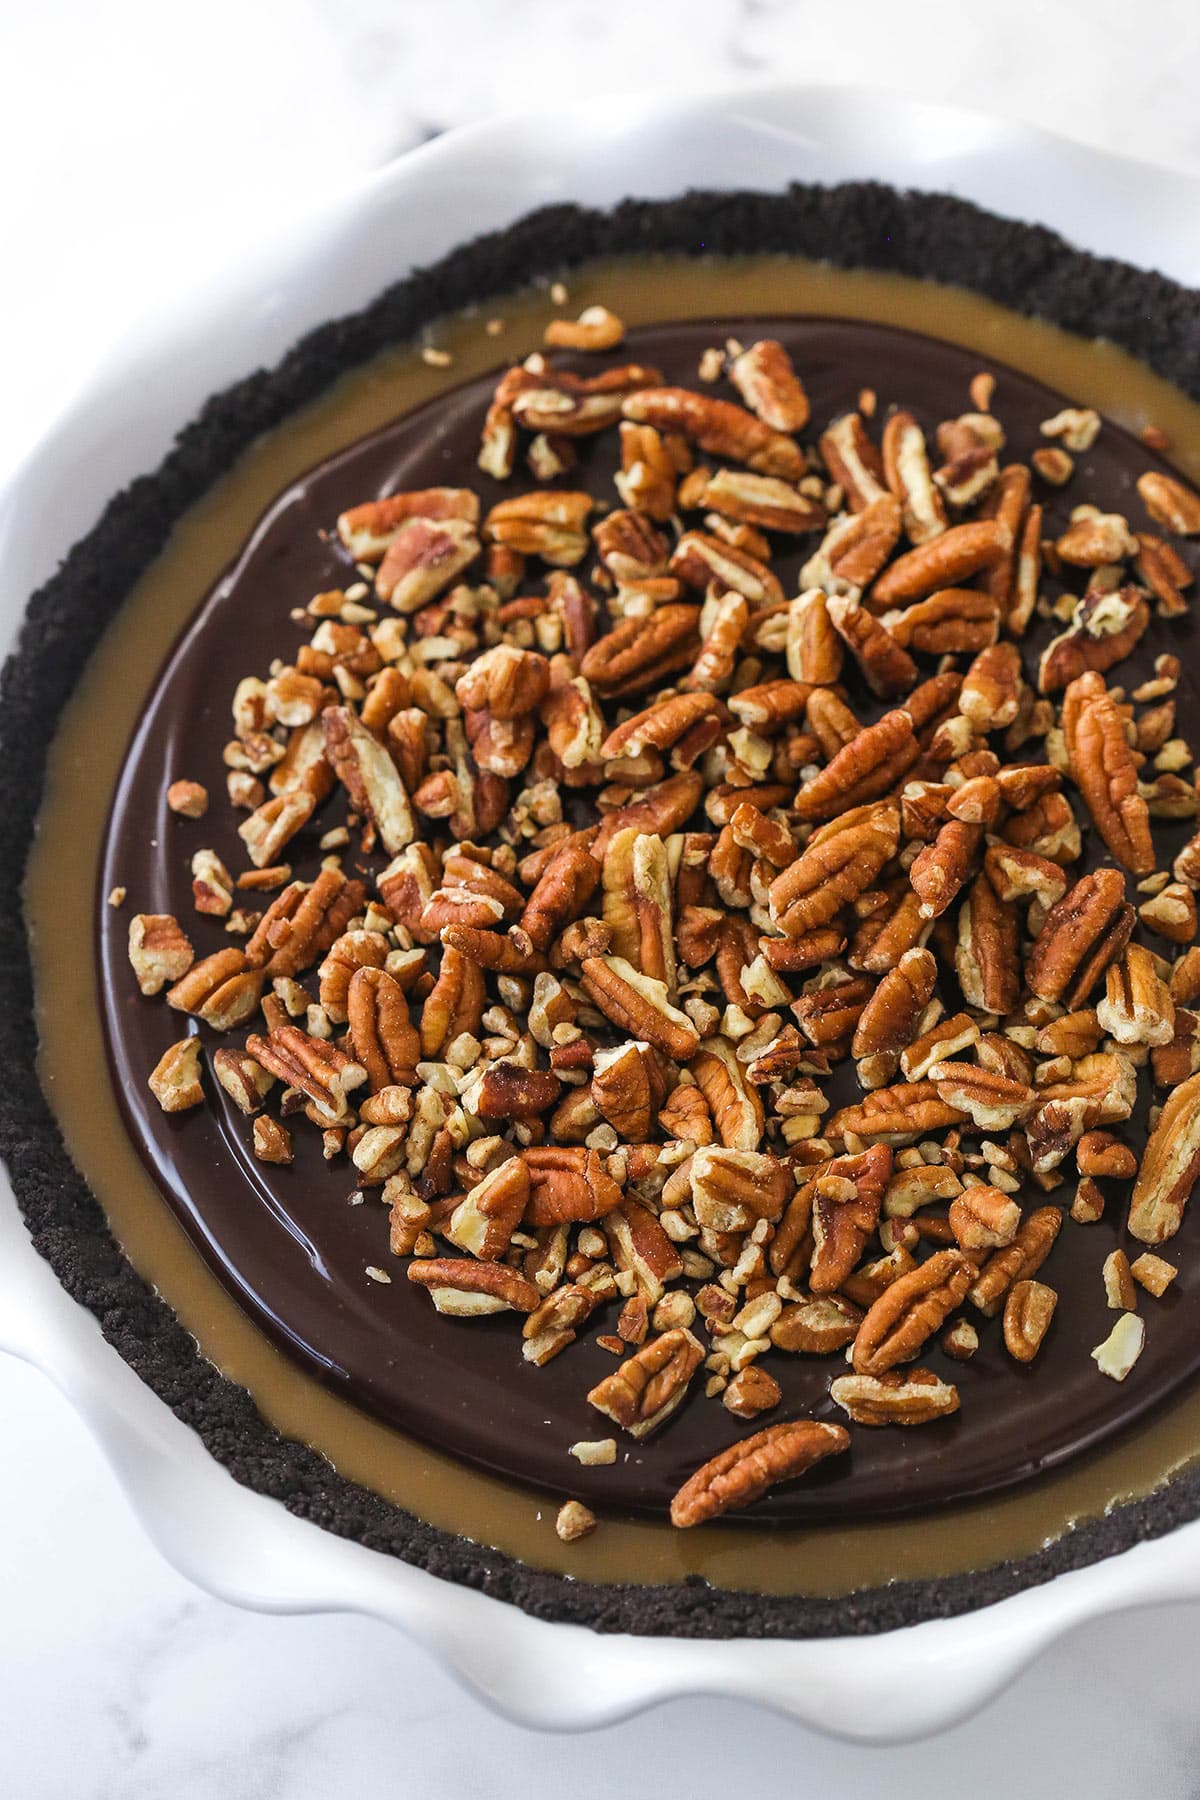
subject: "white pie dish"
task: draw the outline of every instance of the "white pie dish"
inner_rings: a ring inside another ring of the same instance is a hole
[[[638,99],[581,106],[566,125],[507,120],[454,133],[392,164],[280,241],[131,335],[28,458],[0,502],[0,564],[5,574],[2,632],[8,647],[24,600],[93,522],[108,496],[161,459],[178,429],[211,392],[280,355],[312,325],[360,306],[391,281],[484,230],[504,225],[547,200],[610,204],[629,194],[666,197],[691,186],[780,188],[789,181],[876,177],[898,185],[950,190],[1011,216],[1026,217],[1035,191],[1038,217],[1077,243],[1200,284],[1200,251],[1185,227],[1200,201],[1200,184],[968,114],[862,93],[788,89],[702,97],[685,103]],[[594,1726],[671,1695],[708,1691],[755,1698],[816,1726],[865,1741],[889,1741],[937,1729],[964,1716],[1072,1624],[1124,1607],[1200,1595],[1200,1523],[976,1613],[877,1637],[771,1642],[615,1638],[548,1623],[322,1532],[234,1482],[113,1351],[33,1251],[6,1184],[0,1199],[0,1341],[53,1378],[96,1432],[153,1538],[176,1565],[203,1586],[241,1604],[280,1610],[355,1609],[389,1619],[428,1644],[490,1701],[524,1722],[559,1728]]]

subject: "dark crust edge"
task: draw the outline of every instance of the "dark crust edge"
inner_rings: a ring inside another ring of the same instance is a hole
[[[1121,1506],[1026,1559],[980,1573],[902,1582],[834,1599],[770,1596],[716,1589],[699,1578],[664,1586],[606,1585],[561,1578],[432,1527],[336,1473],[321,1455],[269,1428],[245,1391],[223,1378],[125,1259],[81,1173],[74,1167],[35,1074],[32,974],[20,893],[43,788],[49,723],[57,720],[102,632],[179,518],[260,434],[324,391],[342,373],[446,314],[596,258],[654,252],[702,254],[788,253],[961,284],[1013,309],[1118,344],[1200,399],[1200,311],[1196,293],[1157,274],[1079,252],[1049,230],[998,217],[952,197],[858,182],[831,188],[797,185],[782,194],[693,192],[670,202],[626,201],[609,213],[555,205],[471,243],[391,287],[360,313],[322,325],[293,347],[275,369],[259,371],[211,398],[156,471],[129,484],[32,599],[16,650],[0,674],[0,810],[6,850],[0,874],[0,1146],[35,1246],[73,1298],[95,1315],[108,1342],[238,1481],[325,1529],[547,1618],[612,1632],[697,1637],[815,1637],[879,1632],[973,1610],[1166,1533],[1200,1514],[1200,1472],[1180,1477],[1153,1496]],[[938,334],[937,301],[932,296],[927,329]]]

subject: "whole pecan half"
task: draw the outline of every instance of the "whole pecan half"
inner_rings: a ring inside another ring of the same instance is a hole
[[[667,675],[690,664],[699,648],[699,607],[688,603],[668,603],[658,607],[647,619],[632,614],[592,644],[582,659],[580,672],[596,693],[606,698],[620,698],[661,684]]]
[[[798,481],[807,473],[803,451],[790,437],[776,430],[738,405],[680,388],[661,387],[642,390],[626,399],[622,409],[624,418],[668,432],[678,432],[709,454],[742,463],[759,473]]]
[[[498,1261],[508,1248],[512,1235],[523,1219],[531,1195],[528,1169],[518,1156],[512,1156],[488,1173],[467,1194],[454,1210],[443,1234],[457,1247],[484,1261]]]
[[[589,1221],[603,1217],[622,1202],[622,1189],[607,1172],[600,1154],[589,1148],[546,1145],[520,1152],[531,1183],[525,1222],[534,1227],[555,1226],[574,1221]]]
[[[785,347],[775,339],[760,339],[732,357],[728,369],[729,378],[747,405],[765,424],[780,432],[793,433],[801,431],[808,421],[810,404]]]
[[[915,684],[918,672],[915,664],[902,646],[902,640],[856,601],[846,596],[835,596],[825,602],[828,618],[857,661],[869,686],[878,697],[888,699],[905,693]]]
[[[671,1521],[678,1528],[688,1528],[752,1503],[778,1483],[798,1478],[818,1462],[849,1447],[849,1433],[837,1425],[808,1420],[776,1423],[728,1447],[696,1471],[674,1496],[671,1505]]]
[[[771,912],[783,934],[797,938],[829,922],[848,903],[869,887],[896,849],[899,841],[899,815],[894,807],[879,807],[855,824],[812,842],[805,852],[773,880],[768,891]]]
[[[1128,1223],[1131,1234],[1143,1243],[1154,1244],[1166,1241],[1178,1231],[1193,1186],[1200,1171],[1200,1074],[1195,1074],[1174,1089],[1167,1100],[1147,1144],[1132,1195]]]
[[[1050,909],[1030,951],[1025,976],[1034,995],[1073,1008],[1083,1003],[1109,964],[1121,954],[1134,926],[1134,910],[1125,898],[1125,882],[1120,870],[1108,866],[1084,876]]]
[[[368,1085],[373,1094],[390,1085],[412,1087],[417,1083],[416,1064],[421,1054],[420,1036],[410,1018],[407,1000],[400,983],[381,967],[363,966],[356,970],[348,985],[346,1007],[349,1037],[355,1060],[366,1069]]]
[[[884,428],[881,447],[885,479],[890,490],[901,501],[905,534],[913,546],[920,546],[946,531],[948,521],[942,497],[933,481],[924,433],[911,413],[898,411],[890,416]]]
[[[1137,772],[1121,717],[1101,675],[1092,670],[1073,681],[1066,690],[1062,710],[1062,723],[1071,773],[1085,799],[1093,821],[1115,859],[1140,877],[1154,871],[1155,855],[1146,800],[1138,793]]]
[[[880,1374],[857,1373],[838,1377],[831,1385],[830,1394],[835,1403],[843,1408],[854,1423],[866,1426],[915,1426],[948,1416],[959,1409],[960,1399],[956,1386],[943,1380],[930,1370],[915,1368],[903,1373],[893,1370]]]
[[[426,1258],[410,1262],[407,1272],[410,1281],[427,1289],[437,1311],[459,1317],[481,1316],[507,1310],[530,1314],[540,1305],[542,1297],[536,1286],[507,1265],[494,1261],[478,1261],[471,1258]]]
[[[813,1246],[810,1285],[813,1294],[834,1294],[859,1261],[867,1243],[878,1224],[884,1189],[892,1171],[893,1153],[886,1145],[877,1145],[859,1155],[834,1158],[812,1183],[812,1214]]]
[[[686,1328],[674,1328],[649,1341],[588,1392],[588,1402],[637,1439],[644,1439],[660,1427],[681,1404],[690,1382],[704,1358],[704,1345]]]
[[[869,1309],[853,1342],[852,1362],[856,1373],[878,1376],[914,1355],[964,1299],[975,1272],[973,1263],[958,1249],[941,1250],[889,1285]]]
[[[872,799],[891,789],[916,759],[918,748],[911,716],[903,707],[887,713],[877,722],[858,731],[797,793],[794,804],[797,815],[804,820],[825,820]]]
[[[1062,1213],[1058,1207],[1046,1206],[1036,1210],[1025,1219],[1011,1243],[995,1251],[969,1285],[967,1298],[986,1318],[998,1314],[1008,1293],[1017,1281],[1030,1278],[1041,1266],[1053,1247],[1061,1227]]]
[[[1011,549],[1012,540],[1008,527],[998,520],[980,520],[953,526],[898,558],[873,582],[872,604],[882,607],[905,601],[919,599],[938,590],[954,586],[1003,558]]]
[[[676,1060],[685,1061],[699,1049],[699,1033],[690,1019],[671,1004],[665,982],[643,974],[624,958],[613,956],[593,956],[584,958],[581,964],[582,985],[590,998],[614,1025],[636,1038],[654,1045]]]
[[[1150,609],[1140,589],[1130,586],[1111,591],[1103,588],[1090,589],[1077,604],[1069,627],[1046,646],[1039,661],[1038,688],[1043,695],[1056,692],[1088,671],[1102,674],[1125,658],[1144,634],[1150,621]]]

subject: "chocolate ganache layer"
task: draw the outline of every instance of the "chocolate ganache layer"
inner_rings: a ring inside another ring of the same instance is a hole
[[[289,616],[317,593],[357,579],[332,527],[343,509],[400,489],[474,486],[485,508],[535,482],[523,473],[501,486],[480,473],[475,460],[493,379],[459,387],[312,470],[269,509],[241,556],[200,607],[148,699],[113,804],[97,904],[100,977],[113,1074],[129,1129],[171,1208],[222,1281],[287,1352],[371,1413],[482,1467],[553,1492],[570,1491],[576,1471],[567,1446],[611,1429],[585,1398],[615,1361],[594,1339],[607,1328],[599,1312],[567,1352],[539,1369],[522,1359],[520,1336],[503,1317],[461,1320],[438,1315],[388,1252],[388,1217],[375,1189],[352,1205],[353,1169],[322,1160],[320,1132],[298,1129],[290,1168],[255,1162],[248,1121],[213,1083],[208,1107],[164,1116],[145,1079],[179,1031],[179,1017],[140,995],[126,953],[127,916],[102,903],[112,887],[127,887],[133,908],[177,915],[203,955],[232,941],[192,913],[190,858],[210,846],[235,870],[246,862],[233,814],[219,806],[200,822],[175,817],[165,805],[167,783],[183,776],[221,792],[232,695],[239,680],[293,654],[306,631]],[[856,1430],[850,1453],[821,1465],[803,1483],[774,1491],[741,1517],[769,1522],[861,1519],[936,1506],[1021,1480],[1101,1442],[1190,1379],[1200,1367],[1200,1341],[1191,1323],[1200,1245],[1200,1213],[1189,1211],[1169,1253],[1181,1272],[1163,1299],[1147,1302],[1146,1350],[1123,1384],[1103,1378],[1089,1354],[1112,1326],[1100,1272],[1105,1256],[1126,1244],[1123,1189],[1112,1188],[1104,1218],[1084,1228],[1067,1221],[1041,1275],[1060,1295],[1052,1330],[1033,1364],[1015,1364],[993,1330],[966,1366],[931,1346],[922,1361],[960,1388],[961,1412],[919,1429]],[[728,336],[778,338],[787,348],[811,398],[814,433],[873,388],[881,418],[891,406],[907,407],[927,430],[966,409],[979,355],[919,334],[838,319],[779,317],[636,329],[612,358],[587,358],[587,373],[619,360],[654,365],[668,381],[692,386],[702,350]],[[588,1469],[588,1500],[601,1507],[659,1516],[696,1465],[753,1428],[695,1392],[659,1436],[621,1442],[615,1464]],[[1058,535],[1080,498],[1147,524],[1134,482],[1160,461],[1132,435],[1107,422],[1066,493],[1046,488],[1046,536]],[[1043,422],[1070,401],[1038,382],[992,363],[1008,458],[1028,461]],[[775,1417],[842,1418],[827,1394],[836,1361],[771,1353],[767,1364],[784,1389]],[[1132,686],[1165,650],[1182,657],[1178,704],[1185,723],[1196,706],[1194,631],[1189,618],[1153,621],[1135,655],[1109,678]],[[562,482],[612,504],[616,434],[579,441],[580,463]],[[297,876],[311,879],[322,859],[318,839],[345,816],[340,790],[287,853]],[[790,594],[816,539],[777,544],[773,566]],[[1155,821],[1161,868],[1191,829]],[[846,674],[854,708],[865,721],[882,711],[852,670]],[[1055,626],[1036,618],[1023,647],[1028,673]],[[827,1084],[834,1106],[858,1093],[849,1062]],[[1089,831],[1083,870],[1105,856]],[[1146,1121],[1136,1116],[1126,1133],[1140,1150]],[[390,1269],[390,1286],[369,1279],[367,1265]],[[344,867],[373,866],[350,849]],[[209,1050],[223,1041],[200,1027]]]

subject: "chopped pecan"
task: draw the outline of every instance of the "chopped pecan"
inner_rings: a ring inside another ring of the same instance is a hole
[[[869,586],[883,567],[898,542],[901,528],[900,505],[892,495],[880,492],[863,510],[840,515],[831,525],[817,550],[802,567],[801,580],[804,587],[816,587],[828,592],[856,595]]]
[[[420,1041],[422,1056],[431,1060],[460,1034],[477,1033],[486,1001],[483,974],[479,964],[448,943],[443,952],[441,967],[435,986],[425,1000],[420,1023]]]
[[[622,500],[627,507],[643,512],[657,523],[667,523],[674,512],[678,469],[662,436],[654,427],[622,420],[620,424],[621,469],[613,478]]]
[[[200,1018],[214,1030],[226,1031],[246,1022],[258,1005],[266,979],[265,973],[250,966],[246,954],[240,949],[229,947],[195,963],[166,993],[168,1006]]]
[[[322,1123],[334,1125],[345,1122],[350,1113],[347,1095],[366,1080],[366,1069],[331,1043],[311,1036],[295,1025],[283,1024],[273,1029],[267,1038],[253,1033],[246,1040],[246,1050],[259,1064],[282,1081],[308,1095]]]
[[[930,1075],[940,1098],[970,1118],[977,1128],[997,1132],[1008,1129],[1026,1114],[1034,1103],[1034,1089],[996,1070],[973,1064],[944,1060],[935,1065]]]
[[[823,1295],[835,1293],[857,1265],[878,1224],[884,1189],[892,1171],[892,1150],[885,1145],[877,1145],[859,1155],[836,1158],[812,1181],[812,1218],[813,1244],[810,1286],[813,1293]]]
[[[772,1157],[753,1150],[700,1145],[692,1158],[689,1170],[690,1191],[697,1219],[706,1229],[720,1233],[749,1232],[760,1218],[776,1219],[783,1213],[790,1187],[786,1167]]]
[[[585,524],[593,505],[592,497],[584,492],[539,490],[499,502],[491,509],[485,521],[485,531],[491,541],[524,555],[536,556],[555,567],[570,567],[582,560],[588,548]]]
[[[951,817],[940,829],[932,842],[919,851],[909,868],[909,880],[920,901],[920,912],[923,919],[936,919],[944,913],[971,876],[982,837],[982,826]]]
[[[959,1247],[968,1252],[996,1249],[1012,1243],[1020,1226],[1021,1214],[1019,1205],[1009,1195],[994,1187],[977,1184],[966,1188],[952,1200],[949,1210],[949,1221]]]
[[[798,1478],[826,1456],[844,1451],[850,1444],[849,1434],[839,1426],[804,1419],[774,1424],[727,1448],[697,1470],[674,1496],[671,1505],[671,1522],[678,1528],[688,1528],[752,1503],[779,1482]]]
[[[820,437],[819,448],[831,479],[843,489],[853,512],[861,513],[886,493],[882,483],[884,471],[880,454],[869,438],[859,412],[852,412],[835,419]]]
[[[584,990],[611,1022],[636,1038],[654,1045],[676,1059],[686,1061],[699,1047],[699,1033],[690,1019],[671,1004],[666,984],[661,980],[644,974],[620,956],[591,956],[582,959],[581,972]]]
[[[1092,568],[1119,563],[1137,553],[1137,544],[1123,515],[1098,513],[1094,508],[1080,509],[1072,517],[1072,522],[1065,533],[1058,538],[1054,548],[1060,560],[1078,567]]]
[[[1033,992],[1043,999],[1062,1002],[1071,1008],[1083,1003],[1109,964],[1121,953],[1131,933],[1134,920],[1133,909],[1125,899],[1125,884],[1119,869],[1101,868],[1081,878],[1050,911],[1031,949],[1025,975]]]
[[[889,1053],[897,1054],[913,1040],[926,1007],[932,997],[937,975],[936,960],[926,948],[914,948],[905,952],[894,968],[886,973],[867,1002],[856,1026],[852,1049],[856,1058]]]
[[[442,592],[478,557],[481,547],[475,521],[449,516],[440,519],[410,518],[402,524],[388,546],[376,572],[375,592],[398,612],[412,614]]]
[[[775,477],[755,474],[739,469],[721,468],[706,478],[699,504],[725,518],[766,530],[794,534],[807,533],[825,524],[826,512],[820,502],[800,492],[790,483]]]
[[[172,914],[137,914],[129,921],[128,954],[140,991],[149,997],[159,993],[166,984],[178,982],[194,963],[194,951],[189,940]]]
[[[372,1094],[390,1086],[412,1087],[417,1083],[416,1064],[421,1054],[420,1036],[411,1021],[406,997],[400,983],[383,968],[366,965],[357,968],[348,985],[346,1007],[349,1041],[356,1061],[364,1068]]]
[[[1129,943],[1120,961],[1111,963],[1106,972],[1106,994],[1096,1009],[1098,1025],[1120,1044],[1162,1044],[1170,1042],[1174,1034],[1174,1005],[1168,986],[1158,975],[1155,958],[1143,946]]]
[[[1011,725],[1018,713],[1022,676],[1020,653],[1013,643],[999,643],[983,649],[976,655],[965,676],[959,699],[960,711],[982,735]]]
[[[1110,590],[1092,588],[1078,601],[1069,627],[1047,645],[1039,660],[1038,687],[1042,694],[1055,693],[1089,671],[1101,675],[1124,659],[1139,641],[1149,624],[1150,612],[1142,591],[1131,586]]]
[[[670,674],[692,663],[699,645],[699,607],[681,603],[669,603],[658,607],[647,619],[631,615],[590,646],[583,658],[580,671],[595,693],[606,698],[620,698],[658,685]]]
[[[624,1143],[647,1143],[665,1096],[665,1082],[660,1060],[646,1045],[629,1040],[612,1050],[596,1051],[589,1093],[598,1113],[609,1122]]]
[[[784,1308],[770,1330],[771,1343],[777,1348],[789,1353],[823,1356],[834,1354],[853,1341],[862,1319],[862,1313],[842,1296],[831,1295],[799,1301]]]
[[[746,1151],[756,1150],[764,1128],[763,1104],[727,1039],[716,1037],[704,1040],[690,1058],[690,1070],[710,1110],[718,1136],[725,1147]]]
[[[965,1113],[941,1099],[932,1080],[875,1090],[865,1095],[860,1103],[842,1108],[829,1119],[828,1135],[836,1140],[851,1132],[867,1143],[908,1144],[929,1133],[964,1122]]]
[[[531,1188],[526,1220],[533,1227],[556,1226],[573,1221],[591,1221],[605,1216],[621,1203],[622,1189],[605,1170],[602,1158],[592,1149],[552,1145],[528,1149],[521,1153],[530,1178]]]
[[[512,1235],[523,1219],[531,1195],[528,1170],[520,1158],[513,1156],[486,1174],[467,1194],[454,1210],[444,1231],[446,1238],[457,1247],[484,1261],[498,1261],[508,1248]]]
[[[876,724],[863,728],[832,757],[831,761],[800,788],[794,803],[798,817],[808,820],[828,819],[873,799],[892,788],[919,754],[911,716],[906,709],[900,708],[884,714]]]
[[[959,910],[955,968],[965,1001],[988,1012],[1006,1013],[1016,1005],[1020,988],[1018,917],[1015,908],[1000,897],[985,869],[976,876]]]
[[[871,689],[880,698],[892,698],[908,691],[916,682],[918,670],[897,636],[856,601],[845,596],[835,596],[825,602],[827,616],[858,662]]]
[[[950,587],[942,589],[900,610],[885,612],[881,623],[898,645],[922,654],[938,655],[976,652],[996,644],[1000,622],[999,606],[993,598],[969,588]]]
[[[197,1037],[189,1037],[172,1044],[163,1054],[146,1081],[164,1113],[184,1111],[203,1103],[204,1093],[201,1079],[200,1044]]]
[[[408,795],[392,757],[349,707],[328,707],[321,714],[327,758],[348,792],[353,807],[373,822],[385,851],[393,857],[414,839],[416,832]]]
[[[434,488],[400,493],[351,508],[338,517],[337,530],[343,545],[356,562],[378,562],[406,523],[415,519],[431,520],[458,519],[475,524],[479,515],[479,498],[469,489]]]

